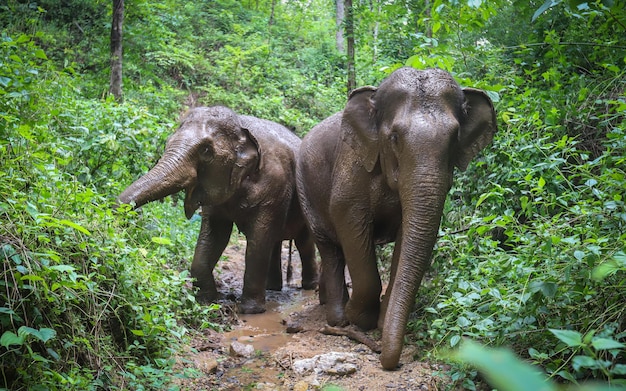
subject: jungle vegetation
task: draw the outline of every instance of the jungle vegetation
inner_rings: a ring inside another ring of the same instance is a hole
[[[626,372],[626,8],[625,0],[395,0],[351,0],[353,58],[345,54],[335,2],[318,0],[231,0],[167,1],[127,0],[124,6],[121,100],[109,92],[113,4],[120,0],[10,0],[0,3],[0,339],[0,389],[25,390],[167,389],[178,374],[172,370],[174,356],[194,330],[219,326],[219,308],[195,303],[188,270],[199,226],[198,219],[185,220],[175,198],[146,205],[141,212],[112,212],[116,194],[155,164],[179,116],[190,106],[224,104],[239,112],[281,122],[301,136],[321,120],[344,107],[349,73],[357,86],[377,83],[398,66],[439,67],[450,71],[461,84],[487,90],[497,107],[499,130],[494,141],[464,173],[458,173],[447,202],[431,271],[417,297],[406,341],[422,346],[420,359],[441,360],[466,337],[494,348],[506,347],[557,383],[576,384],[592,379],[624,387]],[[474,390],[480,379],[473,368],[455,363],[449,373],[455,385]],[[381,248],[381,258],[389,257],[390,248]]]

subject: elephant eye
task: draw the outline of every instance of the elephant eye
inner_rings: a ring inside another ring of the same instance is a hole
[[[391,132],[389,136],[389,141],[394,144],[397,144],[398,140],[398,136],[397,132]]]
[[[213,154],[213,149],[211,145],[205,145],[200,148],[200,153],[201,159],[208,160],[212,158]]]

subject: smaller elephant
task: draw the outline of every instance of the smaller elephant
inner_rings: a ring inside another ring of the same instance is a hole
[[[196,210],[201,207],[202,222],[191,268],[191,274],[198,289],[197,298],[199,302],[211,302],[218,298],[213,269],[228,244],[234,223],[246,238],[244,282],[239,311],[243,313],[259,313],[265,311],[265,289],[282,290],[282,271],[280,265],[281,240],[294,240],[302,261],[302,288],[315,290],[318,280],[314,243],[302,215],[295,187],[296,154],[301,140],[288,129],[274,122],[238,114],[224,106],[193,108],[185,114],[178,129],[168,139],[163,156],[152,169],[125,189],[118,198],[118,203],[131,204],[136,208],[182,190],[186,192],[184,207],[187,218],[191,218]]]
[[[342,326],[351,323],[365,329],[382,328],[382,343],[381,364],[386,369],[393,369],[397,366],[403,345],[404,332],[419,285],[430,263],[431,254],[436,240],[446,196],[452,184],[454,167],[465,170],[471,159],[491,142],[497,129],[494,107],[488,96],[482,91],[470,88],[462,89],[449,73],[439,69],[418,70],[406,67],[393,71],[378,87],[363,87],[352,91],[344,110],[326,119],[316,126],[304,137],[298,157],[297,185],[301,204],[315,239],[322,261],[322,278],[320,282],[320,298],[326,302],[326,317],[329,324]],[[376,245],[395,242],[389,283],[381,303],[382,286],[376,260]],[[344,272],[346,264],[352,280],[352,295],[346,288]]]

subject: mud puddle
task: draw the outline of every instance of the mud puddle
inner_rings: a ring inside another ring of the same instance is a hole
[[[307,299],[315,296],[315,291],[307,291],[289,287],[282,292],[274,295],[276,301],[268,301],[266,305],[267,309],[265,313],[248,315],[242,314],[238,315],[239,320],[239,324],[235,326],[233,330],[224,333],[224,342],[227,348],[234,340],[243,344],[252,345],[256,351],[270,353],[285,345],[292,339],[293,335],[287,332],[287,327],[286,320],[290,315],[303,310],[303,305]]]

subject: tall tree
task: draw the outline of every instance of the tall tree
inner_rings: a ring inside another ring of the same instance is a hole
[[[347,87],[348,93],[353,90],[356,86],[355,58],[354,39],[354,15],[352,3],[352,0],[345,0],[344,4],[345,12],[345,30],[347,42]]]
[[[122,101],[122,57],[123,53],[122,48],[122,30],[124,14],[124,0],[113,0],[113,9],[110,44],[111,53],[110,62],[111,69],[110,78],[110,85],[109,92],[114,96],[117,101]]]
[[[370,11],[375,14],[375,20],[373,32],[372,55],[372,63],[375,63],[377,61],[379,48],[378,46],[379,36],[380,22],[380,18],[382,11],[382,1],[378,1],[374,3],[375,2],[370,1]]]
[[[344,16],[345,18],[344,9],[344,0],[336,0],[336,45],[339,52],[342,53],[344,52],[344,36],[343,32],[344,28]]]

